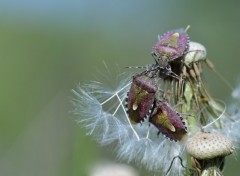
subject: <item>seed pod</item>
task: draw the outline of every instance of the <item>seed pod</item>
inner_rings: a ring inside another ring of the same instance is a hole
[[[197,135],[196,135],[189,140],[186,148],[188,153],[192,156],[197,159],[205,160],[206,159],[212,159],[216,157],[225,156],[230,155],[234,150],[234,149],[233,145],[229,138],[219,134],[201,133]]]
[[[138,123],[144,120],[150,113],[153,107],[154,98],[157,90],[157,86],[155,80],[145,75],[137,75],[133,77],[133,79],[130,90],[128,93],[128,96],[126,100],[126,106],[129,117],[132,122]]]
[[[177,141],[179,141],[185,136],[187,132],[185,124],[182,120],[182,119],[179,113],[178,113],[166,102],[158,102],[151,115],[149,119],[150,123],[151,123],[158,128],[159,132],[165,135],[172,140]]]

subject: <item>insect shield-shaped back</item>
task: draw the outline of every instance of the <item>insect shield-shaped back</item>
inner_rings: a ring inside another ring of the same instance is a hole
[[[161,133],[165,135],[172,140],[176,141],[180,141],[185,135],[187,132],[185,124],[182,120],[182,119],[179,113],[178,113],[166,102],[159,102],[161,101],[157,102],[156,106],[153,111],[153,112],[150,117],[149,121],[155,126],[159,129],[159,133]]]
[[[166,65],[171,61],[182,56],[188,48],[189,38],[188,34],[186,33],[184,29],[180,29],[178,30],[170,31],[161,36],[158,41],[153,48],[152,54],[158,58],[159,63],[163,64],[163,68],[165,64]]]
[[[155,94],[157,90],[157,86],[155,80],[145,75],[137,75],[133,77],[133,79],[130,90],[128,93],[128,97],[126,100],[126,106],[129,117],[132,122],[138,123],[142,121],[150,114],[153,107],[153,105]]]

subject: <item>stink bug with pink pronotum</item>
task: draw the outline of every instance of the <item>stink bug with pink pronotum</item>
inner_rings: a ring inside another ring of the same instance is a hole
[[[170,63],[177,59],[182,57],[185,54],[188,49],[189,43],[189,37],[187,33],[185,32],[188,30],[189,26],[184,30],[185,29],[181,29],[170,31],[169,31],[162,36],[158,38],[158,41],[154,46],[152,50],[152,55],[155,59],[157,64],[159,65],[161,72],[165,74],[165,75],[169,75],[171,72],[171,68]]]
[[[126,106],[127,112],[131,121],[135,123],[139,123],[145,119],[151,112],[151,110],[152,110],[156,92],[157,92],[157,86],[154,78],[151,78],[146,75],[142,74],[141,74],[133,76],[131,87],[128,93],[128,97],[126,99]]]
[[[163,134],[170,139],[176,141],[180,141],[185,136],[187,132],[185,124],[182,120],[182,118],[179,113],[176,112],[167,102],[163,101],[158,101],[151,115],[150,116],[149,120],[157,129],[158,127],[159,133]]]

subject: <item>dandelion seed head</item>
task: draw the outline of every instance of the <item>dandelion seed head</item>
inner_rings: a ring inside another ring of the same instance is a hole
[[[145,119],[143,122],[134,124],[131,123],[125,108],[125,99],[130,88],[131,84],[131,75],[125,74],[121,74],[121,80],[118,74],[119,84],[114,87],[107,87],[107,84],[103,81],[106,79],[102,79],[85,84],[78,85],[77,89],[72,91],[76,97],[72,101],[74,108],[73,112],[77,117],[77,122],[85,127],[87,135],[91,135],[94,139],[102,145],[109,145],[113,143],[115,144],[114,151],[117,155],[118,159],[126,161],[130,163],[134,162],[141,167],[142,166],[151,171],[167,175],[183,175],[186,168],[182,167],[181,164],[186,167],[186,160],[187,156],[186,149],[186,145],[185,141],[172,141],[164,135],[162,133],[158,134],[159,130],[152,124],[150,124],[149,119]],[[239,111],[233,108],[231,111],[227,111],[228,108],[224,102],[217,100],[210,99],[208,102],[208,107],[202,107],[200,112],[194,116],[185,116],[184,121],[188,130],[187,137],[189,138],[193,137],[202,130],[206,132],[223,135],[230,139],[235,148],[240,148],[240,134],[238,130],[240,121],[240,115]],[[209,116],[206,120],[206,124],[202,125],[200,121],[202,112]],[[183,158],[182,162],[178,159],[173,159],[177,156]],[[211,108],[215,113],[211,114],[208,108]],[[237,88],[234,92],[238,92],[240,88]]]
[[[152,55],[155,59],[155,63],[144,67],[144,71],[136,74],[126,74],[118,69],[118,67],[109,67],[104,63],[106,69],[106,73],[98,72],[94,81],[84,84],[79,85],[76,90],[72,91],[75,97],[72,101],[74,108],[73,112],[77,117],[77,122],[85,127],[87,135],[91,135],[97,141],[102,145],[109,145],[114,144],[114,151],[117,155],[118,159],[124,160],[130,163],[134,162],[142,167],[142,166],[151,171],[166,175],[183,175],[190,169],[186,165],[188,160],[187,156],[197,157],[201,159],[210,159],[220,154],[218,150],[223,149],[227,151],[227,155],[233,153],[233,146],[240,149],[240,135],[239,131],[240,115],[239,110],[229,111],[226,103],[220,100],[214,99],[208,91],[202,75],[202,64],[204,63],[211,69],[230,87],[226,80],[215,70],[214,66],[207,58],[206,48],[199,43],[190,41],[187,33],[187,29],[179,31],[170,31],[164,34],[154,46],[152,51]],[[239,105],[240,95],[240,86],[231,93]],[[220,158],[219,173],[223,169],[222,158]],[[200,139],[198,135],[200,132],[207,135]],[[202,169],[206,169],[204,163],[200,163],[204,166]]]
[[[139,165],[142,166],[151,171],[161,172],[166,173],[174,157],[178,156],[185,157],[184,144],[183,142],[178,142],[172,141],[162,134],[158,134],[158,129],[152,125],[146,119],[143,123],[133,124],[130,121],[124,105],[126,96],[131,84],[129,76],[125,76],[124,80],[120,81],[120,85],[117,85],[115,89],[107,88],[104,82],[97,81],[91,82],[87,84],[79,85],[77,89],[72,91],[76,97],[72,100],[74,108],[73,112],[76,116],[79,124],[85,127],[87,135],[91,135],[94,139],[102,145],[108,145],[113,143],[118,145],[114,149],[119,159],[129,162],[134,162]],[[179,160],[175,160],[171,166],[171,170],[167,173],[171,175],[183,173],[184,168],[179,167]]]

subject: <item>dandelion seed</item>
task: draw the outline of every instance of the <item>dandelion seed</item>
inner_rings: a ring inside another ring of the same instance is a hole
[[[232,93],[232,97],[239,100],[240,98],[240,86],[239,84],[238,88],[234,89]]]
[[[208,131],[211,131],[215,133],[223,134],[230,139],[235,147],[236,148],[240,148],[240,135],[239,131],[240,119],[240,112],[238,108],[236,106],[239,102],[238,98],[236,102],[232,105],[230,107],[228,112],[223,114],[219,120],[219,123],[217,123],[222,125],[218,126],[215,125],[208,128]],[[239,87],[232,91],[234,92],[239,91]]]

